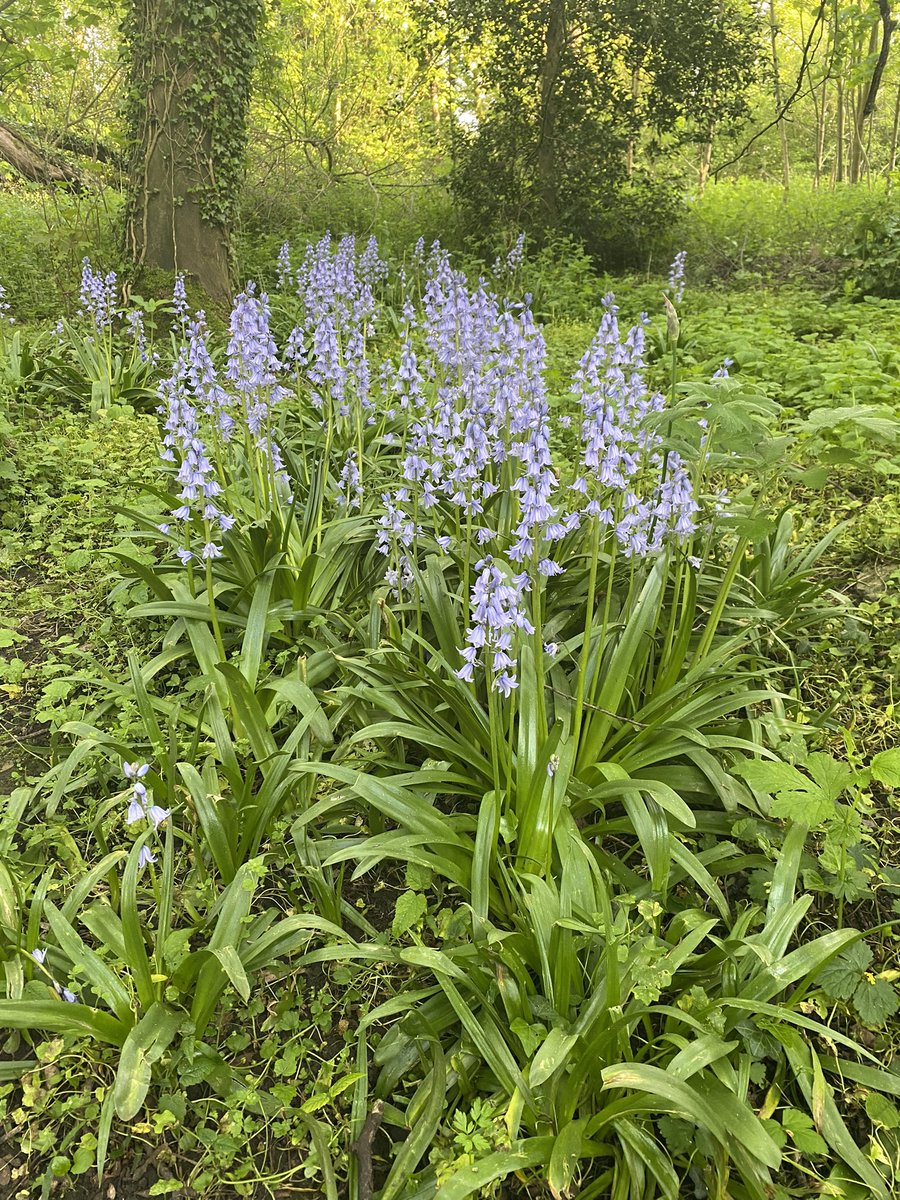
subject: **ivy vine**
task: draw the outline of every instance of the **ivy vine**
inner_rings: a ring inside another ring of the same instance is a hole
[[[248,109],[263,0],[130,0],[121,24],[123,50],[126,55],[128,81],[124,103],[131,150],[131,213],[141,202],[140,181],[160,136],[168,140],[183,194],[197,201],[204,222],[227,227],[233,219],[245,163]]]

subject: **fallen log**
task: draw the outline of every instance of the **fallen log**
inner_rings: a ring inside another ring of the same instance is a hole
[[[7,123],[0,121],[0,158],[13,167],[16,172],[29,181],[46,185],[59,185],[78,192],[83,191],[85,186],[80,174],[75,168],[36,145],[15,128]]]

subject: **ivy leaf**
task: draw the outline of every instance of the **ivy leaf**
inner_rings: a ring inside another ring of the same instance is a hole
[[[882,978],[867,974],[859,983],[853,994],[853,1002],[859,1016],[863,1023],[870,1026],[882,1026],[888,1018],[896,1013],[900,1007],[896,989],[890,982]]]
[[[517,1018],[510,1024],[510,1029],[520,1040],[524,1052],[527,1057],[531,1058],[546,1036],[547,1030],[543,1023],[529,1024],[521,1018]]]
[[[787,1108],[782,1115],[782,1124],[790,1135],[795,1147],[802,1154],[808,1156],[816,1156],[828,1154],[827,1142],[815,1131],[811,1117],[807,1114],[792,1108]]]
[[[887,787],[900,788],[900,746],[875,754],[870,765],[872,776]]]
[[[427,906],[427,900],[423,894],[412,891],[406,891],[397,898],[391,930],[393,937],[399,938],[419,922],[426,912]]]
[[[825,967],[819,977],[819,983],[823,991],[833,999],[848,1000],[852,997],[872,959],[872,952],[865,942],[860,941],[847,948]]]

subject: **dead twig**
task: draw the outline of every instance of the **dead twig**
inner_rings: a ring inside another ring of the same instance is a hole
[[[350,1149],[358,1159],[359,1178],[358,1194],[359,1200],[372,1200],[374,1193],[374,1178],[372,1156],[373,1141],[383,1120],[384,1101],[378,1098],[374,1103],[371,1111],[367,1117],[359,1136]]]

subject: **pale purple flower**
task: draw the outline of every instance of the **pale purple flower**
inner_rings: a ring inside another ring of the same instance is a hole
[[[360,510],[363,491],[356,450],[352,447],[346,455],[339,480],[339,494],[337,500],[338,505],[353,510]]]
[[[668,286],[675,304],[680,303],[683,297],[684,289],[684,280],[686,260],[686,251],[682,250],[677,253],[670,267]]]
[[[157,805],[153,804],[147,808],[146,813],[147,818],[153,823],[154,829],[158,828],[170,815],[170,810],[167,810]]]
[[[479,573],[471,591],[471,611],[472,623],[466,634],[466,646],[459,650],[465,665],[457,671],[458,678],[468,681],[473,679],[475,666],[480,652],[490,656],[491,670],[494,676],[492,686],[506,697],[518,684],[514,673],[515,659],[509,651],[515,651],[515,642],[520,634],[532,635],[534,630],[524,606],[524,595],[528,585],[527,576],[517,576],[509,580],[489,556],[475,565]]]
[[[285,241],[280,248],[277,259],[277,285],[279,289],[283,289],[287,287],[291,280],[292,272],[289,241]]]
[[[172,309],[173,313],[184,327],[189,309],[187,299],[185,285],[185,278],[183,273],[177,273],[175,280],[173,292]]]
[[[87,256],[82,259],[82,268],[79,315],[91,318],[96,331],[99,335],[111,326],[116,313],[117,281],[116,273],[111,271],[105,276],[95,273]]]

